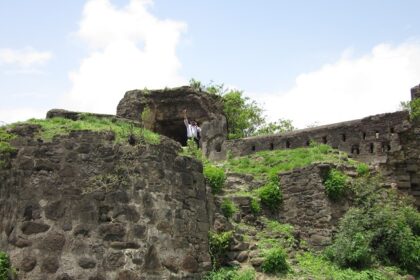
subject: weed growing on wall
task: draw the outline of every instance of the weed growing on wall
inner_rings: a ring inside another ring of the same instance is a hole
[[[331,169],[328,174],[327,177],[324,182],[325,188],[327,195],[331,200],[336,201],[343,197],[345,190],[346,185],[348,178],[345,174],[340,171],[335,169]]]
[[[224,259],[228,249],[233,239],[233,232],[231,231],[228,231],[219,233],[213,232],[209,232],[209,254],[210,254],[213,266],[216,269],[220,267],[223,262],[223,258]]]
[[[16,149],[14,148],[10,145],[10,141],[16,136],[7,132],[5,127],[0,127],[0,168],[6,167],[6,163],[9,158],[12,154],[16,152]]]
[[[9,275],[11,275],[12,271],[10,261],[8,255],[4,252],[0,251],[0,280],[5,280],[9,279]]]
[[[233,202],[233,201],[227,198],[224,198],[220,207],[222,212],[225,217],[229,219],[230,218],[235,214],[238,210],[236,206]]]
[[[223,186],[226,179],[225,171],[221,168],[220,168],[208,163],[209,164],[205,164],[204,168],[203,173],[205,177],[206,181],[210,186],[214,194],[219,193],[222,189]]]
[[[274,211],[278,208],[282,201],[282,194],[279,187],[277,183],[271,181],[262,187],[261,187],[256,191],[259,198],[262,204],[271,210]]]
[[[258,215],[261,211],[261,205],[259,200],[253,197],[251,197],[250,209],[251,211],[254,215]]]
[[[356,170],[359,176],[362,176],[369,175],[369,166],[365,163],[359,163],[358,165],[357,163]]]

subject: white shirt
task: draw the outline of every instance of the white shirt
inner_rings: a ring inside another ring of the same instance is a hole
[[[187,129],[187,137],[190,138],[194,138],[198,139],[198,133],[201,133],[201,128],[195,125],[195,126],[192,125],[188,123],[188,120],[184,119],[184,123]]]

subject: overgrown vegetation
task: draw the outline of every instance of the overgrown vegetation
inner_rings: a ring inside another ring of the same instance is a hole
[[[331,169],[328,173],[327,177],[324,182],[325,188],[327,195],[331,200],[336,201],[337,201],[342,198],[345,192],[346,186],[347,180],[348,182],[348,177],[342,172],[336,169]]]
[[[220,207],[223,214],[228,219],[232,217],[238,210],[236,206],[232,200],[228,198],[224,198],[222,202]]]
[[[261,265],[261,268],[263,272],[268,273],[285,273],[289,270],[289,266],[286,260],[286,254],[284,250],[279,246],[275,246],[271,248],[264,251],[263,252],[263,257],[264,259]]]
[[[221,264],[222,264],[228,249],[233,239],[233,233],[232,231],[228,231],[219,233],[209,231],[209,251],[212,262],[213,268],[216,269],[220,268]]]
[[[227,268],[225,267],[218,270],[209,273],[202,279],[205,280],[254,280],[256,276],[256,271],[252,268],[248,268],[243,270],[239,270],[236,268]]]
[[[349,268],[343,268],[338,266],[332,262],[322,257],[309,252],[296,255],[297,265],[299,270],[297,279],[312,279],[316,280],[333,279],[366,280],[399,280],[406,279],[399,275],[399,270],[394,267],[378,267],[370,269],[356,270]],[[292,272],[291,279],[295,279]]]
[[[72,131],[82,130],[97,131],[109,131],[114,133],[115,137],[115,141],[119,143],[127,141],[131,137],[135,137],[139,141],[143,141],[150,144],[157,144],[161,141],[159,135],[148,130],[134,125],[133,123],[107,118],[101,118],[93,116],[89,114],[83,114],[79,120],[74,121],[70,119],[60,118],[60,117],[42,120],[38,119],[30,119],[24,123],[41,125],[41,132],[36,136],[46,141],[51,141],[54,136],[63,135],[67,135]]]
[[[206,180],[209,184],[211,188],[213,193],[215,194],[220,192],[226,179],[226,176],[224,170],[209,163],[208,163],[204,165],[203,175],[204,174]]]
[[[400,103],[400,105],[401,109],[409,111],[410,114],[410,118],[412,121],[416,121],[420,120],[420,98],[417,98],[411,101],[404,101]]]
[[[254,215],[258,215],[261,211],[261,205],[259,200],[254,197],[251,197],[250,209],[251,211]]]
[[[369,170],[369,166],[365,163],[359,163],[358,165],[357,163],[356,170],[358,174],[358,176],[362,176],[369,175],[370,171]]]
[[[5,280],[9,279],[9,276],[13,273],[13,269],[12,271],[10,260],[8,256],[5,252],[0,251],[0,280]]]
[[[10,144],[10,140],[12,140],[16,136],[7,132],[5,127],[0,127],[0,168],[4,167],[6,164],[6,162],[11,155],[16,152],[16,149],[11,146]]]
[[[228,139],[235,139],[252,136],[273,134],[282,132],[295,130],[291,120],[284,119],[280,119],[276,122],[267,122],[262,109],[256,102],[243,95],[243,91],[235,89],[226,89],[223,84],[217,84],[211,83],[206,86],[199,81],[191,78],[190,82],[190,86],[199,91],[205,91],[211,94],[220,96],[223,104],[224,112],[226,116],[228,127]]]
[[[277,209],[282,201],[282,194],[279,186],[277,182],[270,181],[270,182],[256,190],[256,192],[262,204],[268,208],[273,211]]]
[[[353,181],[351,186],[355,196],[354,207],[349,210],[341,220],[338,232],[333,243],[325,252],[328,257],[342,267],[365,268],[377,263],[385,265],[394,265],[414,273],[420,273],[420,213],[414,208],[393,189],[385,190],[380,185],[380,178],[363,177]]]
[[[227,160],[224,164],[225,169],[232,172],[250,174],[259,179],[264,179],[267,181],[271,178],[277,177],[278,173],[291,170],[297,168],[301,168],[317,162],[326,162],[338,164],[345,164],[356,165],[356,162],[348,158],[347,154],[333,149],[330,146],[322,144],[312,143],[310,147],[283,150],[261,151],[245,156]]]

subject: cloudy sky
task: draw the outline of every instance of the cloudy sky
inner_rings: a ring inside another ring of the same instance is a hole
[[[323,124],[358,118],[369,115],[397,110],[400,102],[410,98],[410,88],[420,83],[420,21],[418,17],[420,0],[354,0],[350,1],[268,0],[263,1],[241,0],[153,0],[76,0],[68,1],[46,0],[0,0],[0,121],[6,123],[35,117],[43,118],[47,110],[55,108],[114,114],[119,101],[127,90],[138,88],[159,88],[185,85],[192,77],[206,83],[213,81],[243,90],[245,95],[261,103],[269,119],[289,118],[300,128],[316,123]]]

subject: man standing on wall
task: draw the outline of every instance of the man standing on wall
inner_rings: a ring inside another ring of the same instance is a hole
[[[193,121],[189,122],[187,116],[187,109],[184,109],[183,111],[184,119],[184,123],[186,127],[187,131],[187,136],[189,139],[193,139],[196,142],[197,146],[198,147],[199,147],[199,143],[201,131],[201,129],[197,124],[197,122]]]

